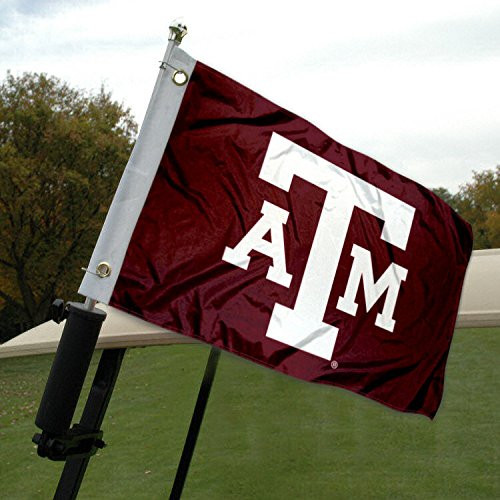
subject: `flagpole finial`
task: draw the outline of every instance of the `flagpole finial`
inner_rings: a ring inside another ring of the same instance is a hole
[[[169,36],[169,40],[175,42],[178,46],[182,41],[182,40],[187,33],[187,28],[185,24],[176,20],[174,20],[169,27],[170,32]]]

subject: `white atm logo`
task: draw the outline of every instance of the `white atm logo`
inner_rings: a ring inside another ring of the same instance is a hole
[[[384,221],[381,239],[405,251],[412,225],[415,209],[409,205],[277,134],[273,133],[260,173],[260,178],[288,192],[293,178],[297,176],[325,190],[326,196],[294,308],[292,309],[276,303],[265,336],[330,361],[334,349],[338,331],[336,327],[323,322],[325,312],[354,207],[358,207]],[[387,289],[382,313],[377,314],[375,325],[390,332],[394,330],[395,322],[393,316],[401,283],[407,277],[407,269],[393,263],[389,266],[378,280],[374,281],[371,252],[354,244],[350,254],[354,260],[344,295],[337,302],[336,308],[353,316],[357,314],[356,294],[362,280],[367,312]],[[255,250],[272,258],[272,265],[268,268],[267,279],[289,288],[292,277],[286,269],[283,227],[287,220],[289,212],[265,200],[261,209],[262,216],[233,249],[226,246],[222,260],[246,270],[250,262],[249,252]],[[263,238],[270,230],[271,242]]]

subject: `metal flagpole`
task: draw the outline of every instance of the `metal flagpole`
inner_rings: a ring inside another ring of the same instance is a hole
[[[35,423],[43,431],[34,435],[33,440],[37,445],[38,455],[57,461],[66,461],[55,495],[55,499],[64,500],[76,498],[90,458],[97,450],[105,446],[100,428],[111,397],[126,349],[110,349],[103,352],[80,422],[70,427],[95,348],[98,336],[107,313],[94,307],[98,301],[90,297],[88,293],[81,293],[87,296],[85,303],[65,303],[59,298],[51,306],[51,318],[58,323],[66,319],[66,322],[51,369],[37,414]],[[153,91],[152,100],[160,88],[162,74],[167,68],[170,55],[175,45],[179,45],[187,31],[184,25],[178,24],[170,27],[169,41],[165,58],[160,67],[160,73]],[[95,273],[89,270],[87,272],[99,278],[109,277],[112,267],[106,262],[98,262]],[[174,83],[181,86],[187,83],[188,75],[184,70],[178,69],[171,75]],[[151,126],[153,119],[146,116],[143,125]]]

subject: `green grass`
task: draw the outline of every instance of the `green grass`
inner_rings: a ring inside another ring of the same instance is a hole
[[[185,499],[251,499],[412,498],[459,499],[500,498],[500,329],[457,330],[448,363],[444,400],[434,422],[422,416],[402,414],[344,390],[302,382],[223,353],[184,492]],[[166,498],[173,479],[209,350],[208,346],[171,346],[128,350],[103,427],[108,446],[92,459],[79,498],[86,499],[147,499]],[[53,356],[0,360],[0,499],[44,499],[52,497],[62,465],[38,457],[30,438],[35,431],[34,418]]]

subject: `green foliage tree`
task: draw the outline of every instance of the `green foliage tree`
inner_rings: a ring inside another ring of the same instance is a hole
[[[26,73],[18,78],[7,72],[6,79],[0,84],[0,225],[2,232],[0,243],[0,305],[5,313],[0,320],[0,338],[13,335],[13,322],[22,323],[28,328],[45,320],[50,305],[55,297],[76,298],[76,291],[82,276],[81,266],[87,263],[96,240],[107,209],[131,150],[137,129],[129,110],[113,100],[103,88],[97,93],[89,93],[72,88],[58,79],[44,74]]]
[[[466,220],[471,224],[474,236],[474,249],[500,248],[500,165],[494,169],[478,172],[474,172],[472,181],[461,186],[457,194],[452,194],[444,188],[437,188],[433,191],[451,206]]]
[[[474,249],[495,248],[500,247],[500,165],[493,169],[474,173],[472,182],[463,185],[455,197],[455,203],[459,214],[472,224],[474,235]]]
[[[433,192],[454,209],[456,210],[455,200],[455,196],[447,189],[443,187],[440,187],[432,189]]]

